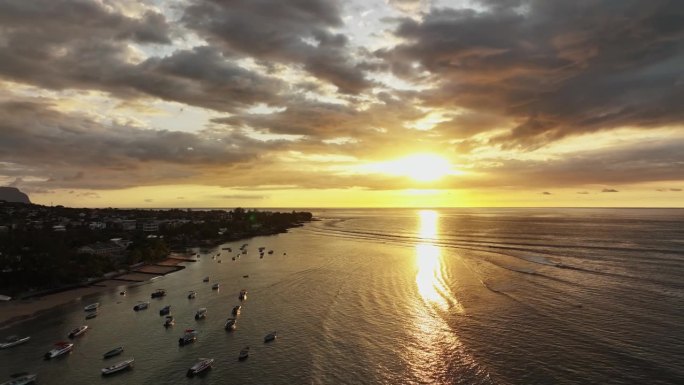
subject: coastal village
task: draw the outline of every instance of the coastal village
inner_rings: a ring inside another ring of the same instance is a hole
[[[128,282],[137,282],[149,279],[149,275],[163,275],[183,268],[181,263],[192,259],[190,248],[212,247],[222,243],[255,236],[281,233],[312,219],[311,213],[294,211],[285,213],[242,209],[224,210],[199,210],[187,209],[151,210],[106,208],[102,209],[72,208],[60,206],[45,206],[19,202],[0,201],[0,296],[4,300],[29,298],[76,287],[118,285]]]

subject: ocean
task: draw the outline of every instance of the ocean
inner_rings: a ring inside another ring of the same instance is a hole
[[[17,372],[38,373],[38,384],[599,384],[684,384],[684,209],[543,209],[313,209],[317,220],[283,234],[229,243],[203,252],[197,262],[186,264],[187,268],[146,284],[127,288],[127,296],[118,295],[123,287],[65,305],[0,332],[0,337],[13,334],[33,336],[29,343],[0,351],[0,382]],[[47,362],[41,359],[55,341],[65,340],[70,330],[86,323],[91,329],[76,340],[73,353]],[[234,332],[226,332],[222,327],[243,288],[249,290]],[[101,379],[100,369],[127,358],[135,358],[134,369]],[[212,369],[197,378],[186,378],[186,372],[201,356],[216,359]],[[195,343],[180,347],[177,341],[185,328],[196,328],[199,337]],[[177,325],[166,329],[158,310],[169,304]],[[86,321],[83,306],[100,301],[99,317]],[[101,354],[117,346],[125,346],[123,355],[104,361]],[[140,301],[152,301],[149,310],[134,312],[133,305]],[[163,287],[169,295],[160,299],[150,299],[150,292]],[[196,321],[193,316],[199,307],[208,308],[207,319]],[[250,345],[250,358],[238,362],[238,352]],[[263,337],[271,331],[279,332],[276,341],[264,344]],[[247,254],[232,260],[241,244],[248,243]],[[259,259],[258,246],[275,251]],[[188,300],[187,290],[197,290],[197,299]],[[211,290],[212,283],[221,283],[220,291]]]

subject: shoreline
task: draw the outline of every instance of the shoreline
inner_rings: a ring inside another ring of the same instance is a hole
[[[185,256],[171,254],[168,258],[155,264],[142,265],[125,273],[93,282],[89,284],[67,288],[50,293],[37,295],[18,300],[12,300],[0,304],[0,330],[7,329],[20,323],[34,318],[60,307],[80,300],[84,297],[97,294],[123,286],[128,287],[146,284],[158,277],[177,272],[186,269],[180,264],[197,261],[196,259]]]

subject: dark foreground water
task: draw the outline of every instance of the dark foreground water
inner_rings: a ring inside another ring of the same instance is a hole
[[[210,258],[220,250],[212,250],[180,272],[128,290],[124,298],[115,291],[89,297],[12,328],[0,331],[0,335],[32,335],[30,343],[0,352],[0,381],[21,370],[39,373],[39,384],[594,384],[684,384],[684,210],[496,209],[434,210],[320,210],[314,213],[321,220],[281,235],[247,240],[249,253],[233,263],[231,257],[242,242],[231,243],[232,255],[223,250],[220,264]],[[69,329],[87,323],[92,330],[75,340],[76,348],[70,355],[50,361],[40,359],[55,341],[65,339]],[[227,333],[222,327],[242,288],[250,290],[235,332]],[[100,378],[99,369],[129,357],[136,358],[135,369],[109,378]],[[214,368],[201,378],[186,379],[185,373],[198,357],[214,357]],[[135,313],[132,309],[137,300],[148,300],[154,288],[165,288],[170,295],[153,301],[149,310]],[[176,342],[186,326],[199,329],[198,342],[181,348]],[[177,319],[176,327],[164,329],[158,310],[168,303]],[[83,305],[100,301],[100,316],[85,322]],[[101,354],[118,345],[126,347],[123,355],[104,362]],[[208,307],[208,319],[195,322],[193,314],[198,307]],[[251,346],[251,357],[241,363],[236,359],[241,347]],[[280,334],[274,343],[263,344],[263,336],[274,329]],[[207,275],[223,286],[215,292],[201,279]],[[258,246],[274,249],[274,254],[258,258]],[[199,292],[195,300],[186,299],[187,289]]]

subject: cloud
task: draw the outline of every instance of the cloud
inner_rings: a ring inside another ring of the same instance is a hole
[[[614,193],[619,192],[618,190],[614,189],[605,188],[600,192],[607,193]]]
[[[182,19],[183,24],[205,38],[213,44],[220,45],[224,50],[249,56],[257,60],[294,65],[300,65],[311,74],[338,87],[341,92],[355,94],[367,89],[371,84],[365,77],[360,65],[356,63],[349,51],[347,35],[330,32],[334,28],[343,27],[340,2],[333,0],[306,0],[294,2],[286,2],[278,0],[239,0],[227,2],[220,2],[205,0],[193,0],[185,10]]]
[[[218,195],[211,195],[207,197],[209,198],[216,199],[239,200],[261,200],[266,198],[265,196],[261,195],[236,194],[220,194]]]
[[[552,195],[552,193],[544,191],[545,192],[540,193],[543,195]]]
[[[579,192],[576,193],[579,194],[586,195],[590,193],[586,191],[585,191],[581,191]]]
[[[673,192],[679,192],[683,190],[680,188],[670,188],[669,190]]]
[[[510,2],[496,1],[481,2],[485,10],[434,8],[420,20],[406,18],[399,21],[393,34],[404,41],[395,47],[376,52],[377,56],[388,62],[396,76],[433,86],[419,94],[424,104],[444,108],[466,108],[516,122],[512,128],[492,139],[491,144],[503,147],[533,149],[571,135],[626,126],[649,128],[683,123],[684,111],[678,101],[684,99],[684,84],[681,69],[684,65],[684,17],[675,1],[644,2],[550,2],[542,0],[518,1],[519,7],[506,6]]]

